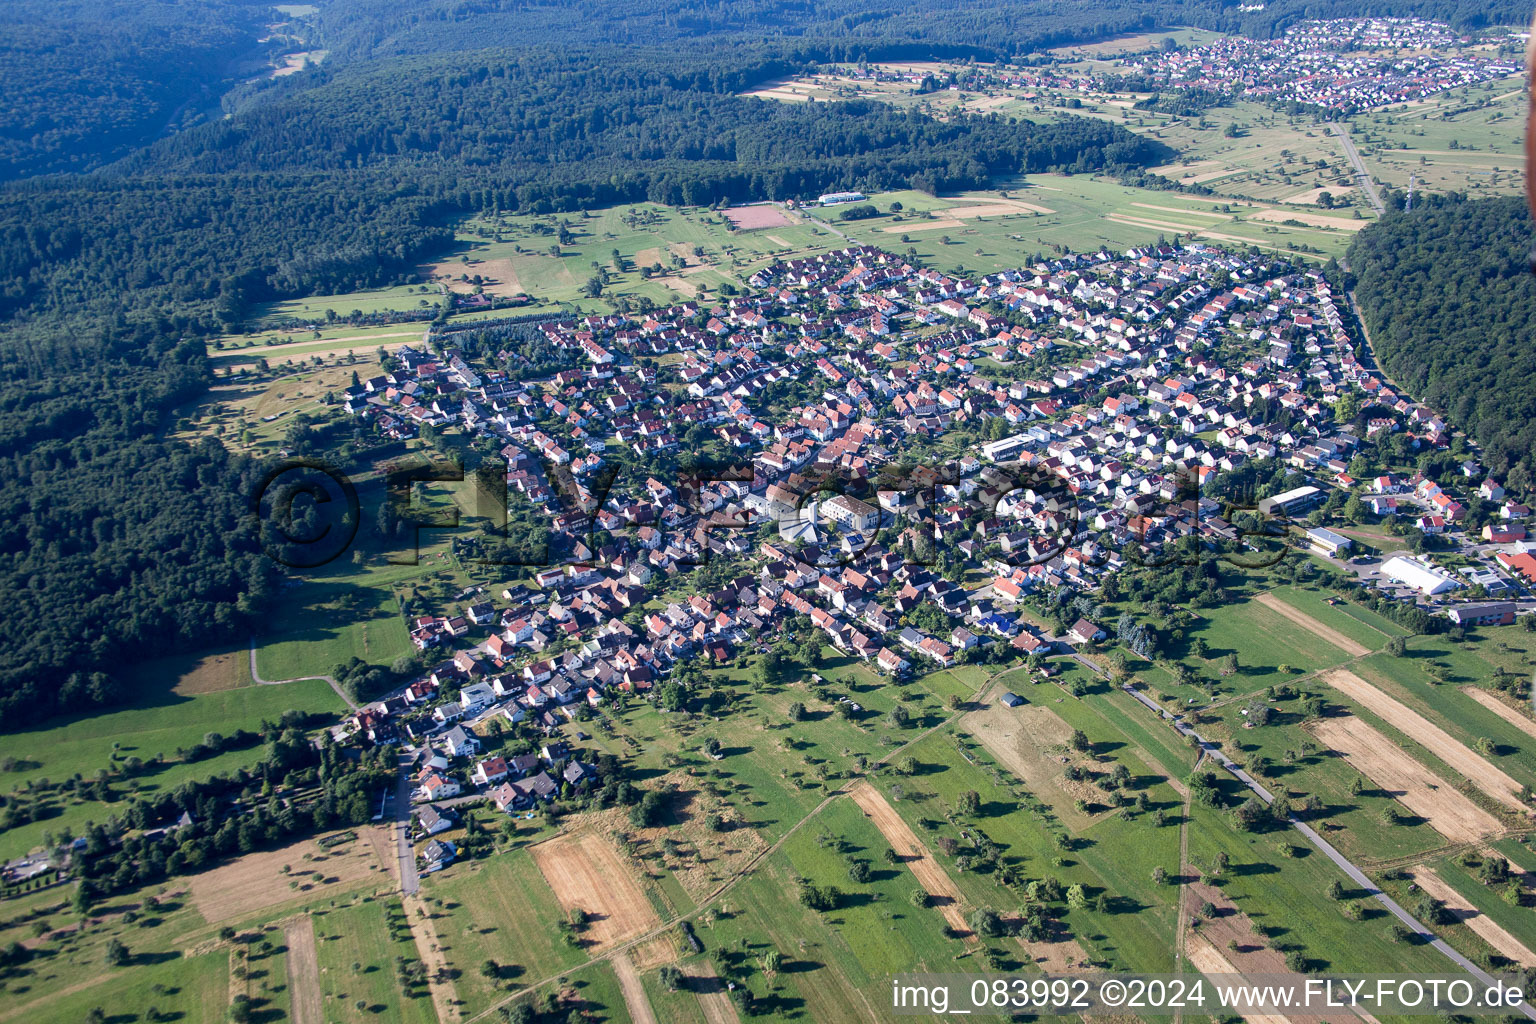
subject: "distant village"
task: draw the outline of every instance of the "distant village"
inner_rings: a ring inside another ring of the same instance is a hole
[[[891,676],[946,667],[987,652],[1025,659],[1105,639],[1105,625],[1082,618],[1055,637],[1021,612],[1032,594],[1093,591],[1134,552],[1154,552],[1188,537],[1203,545],[1243,542],[1221,503],[1200,494],[1213,476],[1255,468],[1305,483],[1258,503],[1263,514],[1302,519],[1337,491],[1429,534],[1464,535],[1467,497],[1498,511],[1481,537],[1463,537],[1477,561],[1454,572],[1405,556],[1371,584],[1431,603],[1459,589],[1503,602],[1452,606],[1469,621],[1504,621],[1536,566],[1523,523],[1530,511],[1469,461],[1454,480],[1350,474],[1361,436],[1400,438],[1404,452],[1443,450],[1452,440],[1447,423],[1356,360],[1338,297],[1322,273],[1267,256],[1190,243],[1071,255],[973,279],[946,274],[865,245],[771,264],[750,278],[751,294],[639,313],[583,316],[528,325],[573,365],[542,379],[513,379],[514,347],[472,367],[454,327],[396,353],[390,372],[350,389],[344,409],[391,439],[454,428],[489,441],[505,460],[510,501],[546,518],[561,563],[528,570],[528,581],[410,621],[413,644],[442,660],[398,695],[364,708],[337,730],[344,739],[411,742],[421,750],[413,783],[425,834],[449,827],[443,803],[474,792],[508,814],[526,813],[593,772],[558,745],[520,758],[482,757],[477,732],[494,719],[532,725],[549,737],[584,706],[651,694],[683,664],[725,665],[767,650],[767,637],[813,630],[839,651]],[[707,445],[732,453],[746,472],[688,487],[673,475],[627,472],[602,485],[611,462],[667,463]],[[880,487],[881,474],[959,431],[977,439],[934,474],[927,495]],[[1351,539],[1324,528],[1306,535],[1314,553],[1348,569]]]
[[[1170,88],[1207,90],[1227,95],[1274,102],[1293,102],[1344,114],[1420,100],[1440,92],[1515,75],[1523,70],[1522,61],[1478,48],[1444,24],[1410,17],[1307,21],[1287,29],[1282,39],[1225,38],[1202,47],[1128,58],[1122,65],[1130,72]]]

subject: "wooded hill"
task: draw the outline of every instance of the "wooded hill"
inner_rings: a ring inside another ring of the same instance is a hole
[[[1515,491],[1530,491],[1536,459],[1536,285],[1528,265],[1533,227],[1522,196],[1469,201],[1459,196],[1420,196],[1412,212],[1394,211],[1360,232],[1349,251],[1347,260],[1357,277],[1356,296],[1382,367],[1413,396],[1444,413],[1483,447],[1487,467]]]

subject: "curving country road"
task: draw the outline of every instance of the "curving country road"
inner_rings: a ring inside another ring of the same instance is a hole
[[[1429,945],[1485,985],[1493,986],[1495,979],[1420,923],[1401,905],[1374,885],[1367,875],[1309,826],[1290,815],[1289,824],[1404,925],[1427,941]],[[1183,735],[1195,739],[1204,755],[1209,756],[1268,804],[1274,801],[1274,796],[1221,751],[1187,725],[1140,692],[1126,684],[1121,688],[1139,702],[1156,713]],[[1528,1003],[1522,1003],[1519,1008],[1522,1014],[1532,1020],[1536,1020],[1536,1010]]]

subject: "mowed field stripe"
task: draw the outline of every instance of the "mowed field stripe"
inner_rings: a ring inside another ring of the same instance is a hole
[[[962,934],[970,944],[980,942],[965,920],[959,891],[911,830],[880,793],[867,782],[862,780],[849,789],[849,795],[873,822],[918,881],[933,899],[941,914],[957,934]]]
[[[1524,967],[1536,967],[1536,955],[1514,936],[1480,911],[1463,896],[1442,879],[1430,868],[1421,865],[1413,869],[1414,880],[1429,895],[1444,902],[1446,909],[1498,952]]]
[[[1360,657],[1371,653],[1370,649],[1327,626],[1310,615],[1290,605],[1272,593],[1268,592],[1256,596],[1257,602],[1307,630],[1319,638],[1353,656]]]
[[[1202,937],[1198,935],[1193,935],[1188,939],[1187,956],[1191,964],[1204,975],[1236,975],[1240,973],[1224,955]],[[1250,1024],[1290,1024],[1290,1018],[1282,1015],[1258,1014],[1243,1014],[1243,1019]]]
[[[656,1015],[645,992],[643,985],[633,963],[625,953],[619,951],[610,960],[631,1020],[633,1024],[658,1024]]]
[[[1536,721],[1508,705],[1495,694],[1476,685],[1461,686],[1461,691],[1482,706],[1529,736],[1536,739]]]
[[[1206,211],[1138,202],[1132,202],[1132,206],[1140,208],[1170,213],[1191,215],[1229,221],[1233,219],[1233,215],[1212,211]]]
[[[316,938],[312,919],[307,913],[286,921],[284,928],[288,980],[294,1024],[322,1024],[324,1017],[320,975],[317,959]]]
[[[1319,677],[1356,703],[1420,744],[1481,791],[1501,804],[1521,814],[1529,814],[1529,810],[1518,797],[1522,786],[1508,775],[1420,714],[1348,670],[1339,669],[1321,673]]]
[[[1379,731],[1357,717],[1351,716],[1324,719],[1310,725],[1311,734],[1324,746],[1336,752],[1377,787],[1385,792],[1448,839],[1462,843],[1470,836],[1489,836],[1502,830],[1499,821],[1393,743]]]

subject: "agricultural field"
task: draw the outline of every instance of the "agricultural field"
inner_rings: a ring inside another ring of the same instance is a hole
[[[294,353],[295,370],[279,365],[279,356],[260,349],[277,372],[264,377],[253,374],[215,384],[195,403],[181,409],[174,437],[193,442],[202,437],[215,437],[232,450],[252,455],[275,456],[288,445],[288,433],[300,416],[327,418],[335,414],[326,404],[327,396],[337,396],[351,386],[354,373],[360,381],[378,375],[382,368],[372,347],[355,354],[325,352],[326,365],[318,366],[310,362],[317,353],[301,357]],[[210,361],[218,367],[217,356]]]
[[[1351,135],[1372,175],[1380,182],[1406,190],[1411,175],[1420,189],[1470,192],[1473,196],[1515,193],[1523,187],[1524,159],[1523,145],[1526,96],[1523,75],[1504,80],[1453,90],[1420,101],[1351,118]]]
[[[0,786],[8,792],[25,785],[40,788],[44,779],[56,785],[77,775],[92,779],[101,771],[112,772],[111,785],[115,799],[168,791],[192,779],[203,779],[257,762],[265,754],[260,742],[187,763],[176,752],[196,747],[212,732],[227,736],[241,729],[256,730],[264,719],[275,721],[290,709],[329,720],[343,705],[326,683],[313,680],[277,686],[246,686],[238,662],[249,658],[219,651],[193,667],[192,659],[180,658],[157,663],[167,672],[183,670],[181,677],[159,676],[149,667],[135,682],[135,695],[122,710],[103,714],[73,716],[7,735]],[[78,836],[89,821],[104,821],[114,813],[114,805],[53,789],[26,798],[42,804],[45,814],[38,820],[0,832],[0,860],[9,860],[43,844],[45,833],[57,839],[67,831]],[[199,692],[180,692],[181,680]],[[130,758],[138,758],[138,767],[127,765]]]
[[[431,928],[438,937],[445,957],[463,971],[455,983],[460,997],[473,1007],[483,1008],[500,998],[499,979],[485,977],[478,969],[486,960],[496,960],[507,980],[523,984],[579,966],[589,958],[586,950],[567,943],[555,923],[564,919],[561,905],[528,850],[520,850],[483,860],[458,863],[423,880],[422,893]]]
[[[397,958],[415,959],[417,954],[400,900],[369,900],[338,909],[318,909],[289,923],[287,929],[291,977],[316,984],[323,1021],[390,1021],[402,1024],[431,1024],[437,1019],[425,984],[405,984],[396,972]],[[292,966],[298,958],[306,958],[306,966]],[[305,991],[306,985],[295,984],[295,992]]]
[[[1241,202],[1220,195],[1210,197],[1132,187],[1091,175],[1063,176],[1039,174],[1023,177],[1000,189],[940,197],[909,191],[871,195],[870,202],[885,215],[851,222],[838,221],[836,207],[810,213],[849,238],[901,252],[914,252],[923,262],[949,270],[988,273],[1027,264],[1043,252],[1087,250],[1100,245],[1116,250],[1179,237],[1193,237],[1229,247],[1258,246],[1308,260],[1342,254],[1356,231],[1368,222],[1354,219],[1349,212],[1302,210],[1271,203]],[[901,203],[900,212],[890,213],[891,203]]]
[[[702,295],[719,294],[722,285],[740,286],[756,267],[773,256],[833,247],[838,238],[793,212],[777,211],[777,217],[749,216],[744,223],[765,225],[736,230],[725,214],[701,208],[676,209],[655,204],[642,204],[547,216],[521,214],[469,220],[458,229],[456,251],[422,270],[429,280],[452,290],[469,291],[478,286],[494,294],[528,294],[537,301],[530,311],[560,307],[587,310],[610,310],[615,296],[667,305]],[[588,286],[595,277],[603,281],[599,295],[590,294]]]

